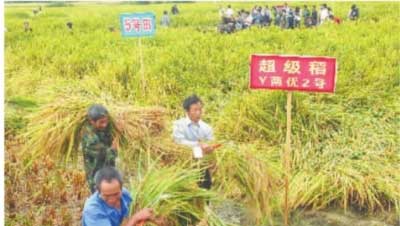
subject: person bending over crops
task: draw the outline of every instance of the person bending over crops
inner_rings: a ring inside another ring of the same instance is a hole
[[[205,143],[213,140],[213,130],[208,124],[201,120],[202,114],[202,109],[203,105],[201,99],[195,95],[193,95],[186,98],[183,103],[183,107],[186,112],[186,117],[182,118],[178,120],[173,123],[173,137],[175,142],[182,145],[192,148],[194,158],[199,159],[203,157],[204,155],[212,153],[220,145],[214,145]],[[201,188],[210,189],[212,184],[211,174],[207,168],[204,173],[204,178],[200,181],[199,185]]]
[[[95,178],[95,186],[97,187],[97,191],[88,198],[85,202],[82,217],[82,226],[118,226],[122,225],[127,226],[143,225],[144,221],[155,221],[152,209],[146,208],[139,211],[129,218],[128,217],[132,200],[131,196],[127,190],[123,187],[123,183],[121,175],[114,167],[106,167],[97,171]]]
[[[329,17],[331,21],[335,24],[341,24],[341,19],[339,17],[332,15],[329,16]]]
[[[111,132],[111,127],[109,121],[109,115],[107,109],[101,105],[96,104],[89,107],[87,115],[87,121],[83,127],[82,132],[82,138],[81,145],[83,153],[84,161],[84,166],[86,174],[86,178],[91,192],[94,193],[96,189],[94,178],[95,175],[98,170],[106,166],[115,166],[115,160],[117,156],[117,143],[113,140]]]

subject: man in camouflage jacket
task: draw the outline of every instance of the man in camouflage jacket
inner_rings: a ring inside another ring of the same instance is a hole
[[[116,143],[113,139],[111,131],[111,127],[109,121],[109,115],[107,109],[101,105],[94,104],[89,108],[87,116],[88,120],[83,127],[82,132],[82,139],[81,144],[83,153],[84,161],[84,166],[86,174],[86,178],[91,192],[94,193],[96,189],[94,180],[96,172],[102,168],[108,166],[115,167],[115,160],[117,156],[117,147]]]

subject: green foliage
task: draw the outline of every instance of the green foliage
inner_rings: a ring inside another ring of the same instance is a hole
[[[201,97],[205,105],[204,119],[214,127],[218,139],[225,141],[224,146],[210,161],[216,163],[214,192],[254,207],[253,217],[270,223],[271,216],[280,215],[283,191],[281,161],[280,156],[285,138],[286,124],[285,93],[277,91],[252,91],[248,89],[249,56],[254,53],[309,55],[336,57],[338,62],[337,88],[335,94],[295,93],[293,97],[292,128],[292,161],[290,205],[294,208],[322,209],[335,206],[347,209],[351,207],[369,212],[399,210],[399,176],[400,76],[399,71],[400,45],[397,33],[400,28],[398,21],[399,2],[358,2],[362,17],[357,22],[345,19],[352,2],[329,2],[335,14],[345,20],[339,25],[328,23],[314,29],[281,30],[275,27],[263,28],[256,27],[229,35],[218,34],[215,29],[219,22],[218,7],[229,3],[198,3],[178,4],[181,14],[171,16],[171,28],[157,28],[156,37],[142,39],[145,83],[142,87],[140,68],[139,47],[137,39],[123,39],[118,31],[120,12],[153,11],[159,20],[164,10],[169,10],[172,4],[77,4],[72,7],[43,7],[43,12],[36,16],[31,15],[32,5],[7,5],[5,9],[5,66],[6,130],[19,135],[28,130],[32,149],[52,154],[53,148],[46,140],[49,127],[53,132],[51,138],[58,141],[58,150],[68,150],[70,139],[82,115],[77,115],[83,108],[73,108],[83,103],[59,102],[60,93],[83,99],[88,105],[92,100],[105,99],[134,106],[158,106],[165,107],[169,122],[184,114],[180,104],[185,96],[195,93]],[[167,129],[159,138],[144,133],[143,139],[125,139],[125,152],[120,155],[121,167],[134,178],[132,189],[138,196],[135,203],[140,207],[151,205],[176,220],[176,209],[192,208],[185,199],[185,189],[189,189],[188,197],[195,197],[196,186],[188,188],[183,181],[193,184],[196,171],[173,165],[189,158],[189,151],[174,147]],[[251,9],[255,4],[236,2],[231,4],[234,9]],[[179,181],[176,185],[158,178],[164,172]],[[25,33],[22,26],[25,20],[29,20],[33,33]],[[178,196],[161,201],[160,196],[178,191]],[[131,123],[125,132],[141,130],[137,123]],[[166,169],[150,166],[159,157]],[[122,108],[111,103],[110,112],[121,113]],[[200,208],[187,210],[200,215],[206,210]],[[72,33],[65,27],[68,20],[74,24]],[[25,116],[31,112],[38,117],[34,120]],[[109,26],[117,28],[116,32],[108,31]],[[140,166],[141,175],[147,175],[141,178],[136,170]],[[293,2],[293,6],[304,5]]]

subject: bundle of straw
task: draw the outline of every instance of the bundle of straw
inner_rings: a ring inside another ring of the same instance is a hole
[[[139,108],[127,105],[113,107],[113,112],[111,113],[113,117],[113,125],[115,126],[117,138],[125,139],[129,141],[138,140],[143,140],[143,138],[150,136],[159,135],[163,130],[165,126],[164,121],[165,112],[163,108],[155,107],[147,107]]]
[[[81,130],[82,126],[87,122],[87,110],[89,106],[95,103],[102,103],[109,110],[111,118],[111,125],[115,139],[122,143],[128,143],[133,140],[138,140],[145,139],[147,136],[160,134],[164,127],[164,116],[165,112],[162,108],[156,107],[141,108],[132,106],[128,104],[118,103],[96,99],[76,97],[70,97],[66,98],[60,98],[53,102],[44,106],[38,111],[29,116],[29,122],[26,133],[21,136],[26,140],[24,151],[29,157],[27,165],[42,155],[48,155],[57,159],[63,159],[67,161],[71,159],[76,159],[78,149],[80,144]]]

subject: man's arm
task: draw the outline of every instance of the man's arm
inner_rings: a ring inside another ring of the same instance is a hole
[[[213,152],[213,151],[221,146],[221,144],[215,144],[209,145],[201,143],[200,145],[202,149],[204,154],[209,154]],[[205,141],[209,142],[214,140],[213,129],[207,124],[205,124],[203,128],[204,128],[205,137]]]
[[[99,159],[104,159],[105,161],[109,161],[117,157],[117,152],[115,148],[106,146],[103,142],[101,142],[97,136],[98,135],[92,134],[86,134],[83,136],[82,143],[82,147],[84,154],[88,156],[89,157]]]
[[[85,226],[112,226],[112,225],[107,215],[106,215],[102,213],[92,213],[88,211],[84,211],[82,218],[82,225]]]

